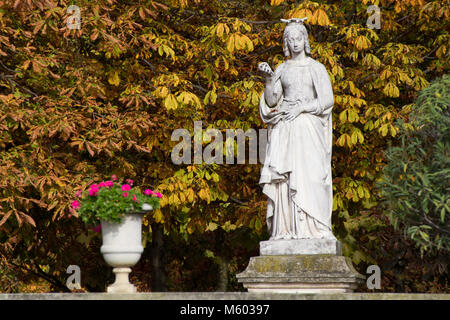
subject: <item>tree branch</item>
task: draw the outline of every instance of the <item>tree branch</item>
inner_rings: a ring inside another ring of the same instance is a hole
[[[1,77],[10,82],[14,85],[21,88],[26,91],[30,94],[34,96],[35,97],[40,97],[37,94],[26,87],[24,86],[22,86],[16,82],[7,75],[1,75],[3,76]]]
[[[426,212],[422,212],[422,215],[426,222],[427,222],[436,229],[447,234],[450,234],[450,231],[449,231],[445,229],[443,229],[437,225],[430,219],[429,219],[425,213]]]
[[[65,292],[70,292],[68,293],[72,292],[58,280],[53,277],[42,271],[37,263],[33,261],[33,263],[38,271],[38,272],[35,271],[31,269],[18,265],[11,261],[8,261],[11,265],[15,267],[23,270],[27,272],[30,272],[36,276],[45,280],[54,286],[59,288]]]
[[[192,83],[192,87],[204,93],[208,93],[206,92],[210,91],[205,88],[199,85],[193,84]],[[232,98],[232,96],[224,94],[219,93],[217,96],[217,97],[228,98]]]
[[[263,21],[253,21],[245,19],[239,19],[240,21],[250,24],[272,24],[281,23],[281,21],[279,20]]]
[[[9,68],[4,64],[3,63],[0,59],[0,64],[7,70],[10,72],[18,73],[18,71],[14,70],[13,70]]]

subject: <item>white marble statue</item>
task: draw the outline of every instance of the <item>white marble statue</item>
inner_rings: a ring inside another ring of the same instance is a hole
[[[331,230],[332,196],[331,156],[332,148],[332,121],[333,93],[329,76],[324,66],[310,57],[310,50],[307,31],[303,23],[304,19],[281,20],[287,23],[283,36],[284,54],[291,57],[276,68],[274,73],[266,62],[258,65],[265,77],[265,89],[260,101],[260,114],[263,121],[269,124],[269,135],[264,166],[263,166],[259,183],[263,186],[263,193],[268,196],[267,225],[271,236],[270,240],[317,238],[335,239]]]

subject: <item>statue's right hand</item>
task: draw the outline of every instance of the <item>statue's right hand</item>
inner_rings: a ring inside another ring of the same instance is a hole
[[[274,75],[274,73],[271,68],[267,62],[263,62],[258,65],[258,70],[262,72],[266,77],[269,76],[271,76],[270,77]]]
[[[270,112],[267,116],[271,118],[275,117],[281,115],[279,116],[284,115],[282,116],[286,115],[286,111],[282,110],[274,109],[270,111]]]

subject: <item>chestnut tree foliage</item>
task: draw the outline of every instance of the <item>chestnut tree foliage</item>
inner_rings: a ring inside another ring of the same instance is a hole
[[[242,270],[249,256],[257,247],[257,239],[264,239],[266,200],[258,183],[261,164],[196,164],[176,165],[171,162],[171,150],[178,141],[171,141],[172,132],[179,127],[193,131],[193,121],[202,121],[203,128],[236,129],[263,128],[257,106],[264,84],[256,68],[259,62],[268,61],[272,68],[283,62],[281,18],[306,17],[313,58],[324,64],[332,81],[335,98],[333,113],[333,232],[343,243],[344,252],[364,274],[366,264],[383,264],[384,290],[430,290],[430,281],[416,283],[424,271],[421,266],[398,278],[394,265],[400,258],[389,252],[398,252],[402,259],[418,259],[405,238],[400,237],[381,213],[379,193],[375,187],[386,161],[383,151],[391,140],[396,143],[399,128],[397,119],[408,121],[417,93],[449,70],[449,2],[420,0],[303,1],[285,0],[152,0],[130,1],[0,0],[0,240],[1,268],[40,276],[50,282],[55,290],[63,290],[68,264],[81,265],[86,290],[102,290],[106,279],[98,276],[106,267],[99,253],[99,238],[85,227],[69,208],[76,191],[112,175],[131,178],[139,185],[163,193],[161,208],[145,216],[145,238],[151,240],[152,226],[162,226],[165,235],[177,243],[196,243],[188,248],[233,274]],[[188,275],[174,272],[186,266],[189,252],[173,250],[171,270],[167,270],[173,290],[188,288],[182,284]],[[371,29],[366,26],[369,5],[380,6],[381,29]],[[429,263],[435,290],[443,290],[439,275],[446,271],[445,261]],[[80,7],[81,29],[69,29],[66,24],[74,13],[66,10],[71,4]],[[206,241],[213,234],[214,244]],[[232,275],[229,286],[236,285]],[[210,288],[200,282],[199,287]]]

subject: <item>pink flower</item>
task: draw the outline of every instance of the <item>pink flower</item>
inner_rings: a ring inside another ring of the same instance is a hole
[[[78,209],[80,208],[80,204],[79,201],[75,200],[72,202],[72,205],[73,209]]]
[[[103,182],[99,182],[101,183],[97,186],[100,187],[98,188],[105,187],[107,186],[105,182],[101,181]]]
[[[136,202],[137,200],[136,194],[135,196],[134,194],[132,200]]]
[[[101,224],[97,225],[97,226],[93,228],[93,231],[97,233],[101,231]]]
[[[128,195],[129,194],[125,192],[121,195],[124,197],[127,197]]]
[[[114,186],[114,182],[110,180],[108,181],[106,181],[105,184],[107,187],[113,187]]]
[[[161,193],[157,192],[156,191],[155,195],[160,198],[162,198],[162,197]]]
[[[129,191],[131,188],[131,186],[127,184],[123,184],[125,185],[122,185],[121,190],[124,191]]]
[[[130,179],[127,179],[126,181],[131,187],[133,185],[134,181]]]
[[[149,189],[146,189],[144,192],[145,195],[153,195],[153,191]]]
[[[78,190],[75,195],[76,197],[81,198],[82,194],[82,191],[80,190]]]
[[[117,181],[117,177],[114,173],[111,177],[111,178],[113,181]]]
[[[96,196],[99,191],[99,188],[97,186],[93,187],[91,185],[91,189],[89,191],[89,195],[92,196]]]

